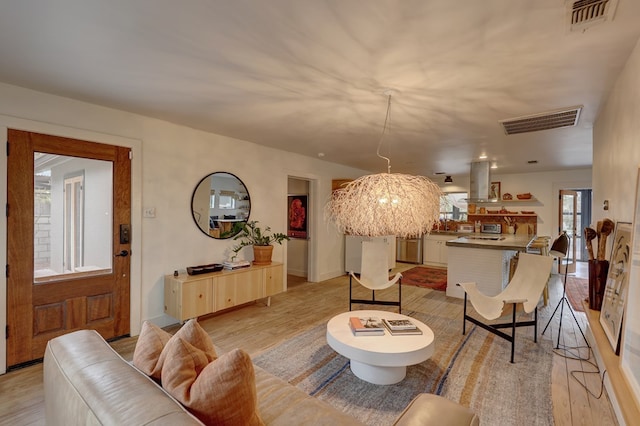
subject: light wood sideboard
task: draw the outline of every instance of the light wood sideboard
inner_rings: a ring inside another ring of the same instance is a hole
[[[234,270],[228,270],[198,275],[179,274],[178,276],[168,275],[164,276],[164,309],[165,313],[181,321],[212,313],[249,302],[264,298],[269,298],[267,304],[270,305],[270,296],[284,291],[283,263],[274,262],[269,265],[254,265],[250,267]]]

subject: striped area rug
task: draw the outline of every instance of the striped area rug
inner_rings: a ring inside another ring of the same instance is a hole
[[[255,357],[254,362],[261,367],[316,397],[370,425],[390,425],[414,397],[421,392],[435,393],[472,408],[480,417],[482,425],[514,425],[518,424],[553,425],[551,394],[552,342],[540,337],[536,345],[531,338],[532,330],[518,329],[515,364],[509,363],[510,343],[479,328],[467,326],[467,336],[461,335],[461,321],[417,312],[405,313],[431,326],[436,336],[435,356],[421,364],[408,367],[406,378],[398,384],[387,386],[374,385],[363,381],[353,375],[349,367],[349,360],[333,351],[326,343],[326,326],[321,324]]]

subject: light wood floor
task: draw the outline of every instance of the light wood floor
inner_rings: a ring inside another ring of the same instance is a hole
[[[250,354],[255,355],[315,325],[348,308],[348,277],[341,277],[319,283],[309,283],[291,276],[288,291],[273,297],[269,308],[264,300],[216,315],[200,319],[201,325],[211,334],[215,344],[226,349],[241,347]],[[613,425],[617,424],[606,393],[599,399],[590,395],[572,376],[573,370],[595,370],[592,366],[585,362],[570,360],[555,354],[552,375],[552,392],[554,417],[556,425]],[[0,376],[0,425],[43,425],[43,403],[42,364],[37,364]],[[569,312],[565,309],[562,325],[561,343],[569,346],[584,345],[582,338]],[[403,306],[410,310],[429,291],[403,285]],[[111,344],[126,360],[131,360],[136,338],[125,338]],[[549,309],[553,310],[562,296],[562,282],[555,275],[551,281]],[[599,376],[574,373],[582,381],[586,381],[588,388],[597,395],[600,389]],[[445,293],[434,291],[433,298],[441,300],[441,308],[451,309],[452,303],[447,303]],[[559,312],[544,335],[550,334],[557,340]],[[454,318],[461,318],[462,312],[458,304],[450,314]],[[576,313],[584,331],[586,320],[583,313]],[[398,271],[407,270],[415,265],[399,264]],[[167,329],[173,333],[178,327],[173,326]]]

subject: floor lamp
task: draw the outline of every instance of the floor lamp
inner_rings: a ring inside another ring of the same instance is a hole
[[[568,263],[565,267],[563,294],[561,299],[558,303],[553,312],[542,333],[544,334],[558,309],[560,307],[560,315],[557,344],[555,349],[558,349],[560,344],[560,339],[563,317],[564,304],[566,304],[573,317],[574,320],[580,332],[588,347],[590,346],[582,330],[574,312],[566,296],[567,275],[568,271]],[[569,239],[565,231],[555,239],[551,248],[549,254],[560,259],[560,265],[567,256],[569,245]]]

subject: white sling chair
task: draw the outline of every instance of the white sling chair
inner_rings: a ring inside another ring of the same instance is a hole
[[[475,282],[462,283],[456,284],[463,288],[465,292],[463,327],[463,336],[466,332],[466,320],[471,322],[511,342],[511,363],[514,363],[515,334],[516,327],[534,326],[534,342],[537,342],[537,307],[550,275],[553,261],[552,256],[542,256],[535,254],[520,253],[516,270],[511,280],[505,289],[499,294],[495,296],[487,296],[478,291]],[[508,313],[512,309],[512,321],[507,323],[491,324],[486,324],[477,319],[467,315],[467,297],[470,301],[477,313],[486,320],[494,320]],[[516,309],[518,304],[522,304],[523,308],[526,313],[534,312],[534,320],[516,322]],[[499,330],[501,328],[512,328],[511,336]]]
[[[384,305],[397,306],[401,314],[401,279],[402,275],[398,273],[389,281],[388,251],[388,247],[386,243],[370,241],[362,241],[361,273],[359,278],[353,271],[349,272],[350,278],[349,282],[350,288],[349,287],[350,310],[353,303],[377,305]],[[382,290],[388,288],[396,283],[398,281],[398,301],[376,300],[375,295],[375,290]],[[373,291],[371,299],[354,299],[352,295],[352,279],[354,279],[363,286]]]

